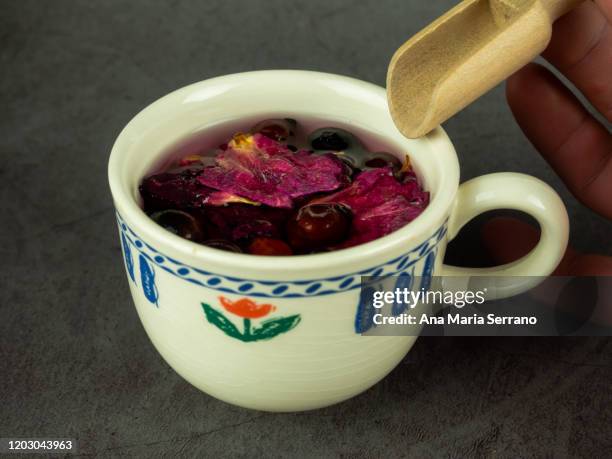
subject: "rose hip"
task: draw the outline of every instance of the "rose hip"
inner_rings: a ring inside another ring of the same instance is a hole
[[[200,242],[203,238],[203,231],[199,223],[193,216],[186,212],[178,210],[167,210],[156,212],[151,215],[152,219],[167,230],[179,236],[194,242]]]
[[[350,227],[350,214],[347,208],[338,204],[332,203],[324,203],[322,204],[309,204],[301,208],[294,217],[288,223],[287,231],[289,243],[294,247],[300,250],[316,250],[339,242],[347,237]]]
[[[255,255],[282,256],[292,255],[293,253],[290,247],[282,240],[270,238],[261,237],[253,240],[248,248],[248,252]]]

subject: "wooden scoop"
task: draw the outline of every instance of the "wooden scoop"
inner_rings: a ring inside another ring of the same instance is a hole
[[[405,43],[396,51],[390,63],[387,78],[387,94],[392,117],[399,130],[410,139],[426,134],[530,61],[544,50],[550,40],[553,22],[580,2],[580,0],[465,0],[436,20]]]

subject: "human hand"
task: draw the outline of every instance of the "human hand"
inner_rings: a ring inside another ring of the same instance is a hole
[[[530,141],[560,176],[577,199],[597,213],[612,220],[612,134],[586,110],[575,96],[548,69],[536,64],[529,64],[508,79],[506,90],[509,105],[519,125]],[[612,0],[595,0],[583,4],[561,18],[554,24],[552,38],[549,45],[542,55],[574,84],[608,122],[612,122]],[[484,244],[498,263],[507,263],[526,255],[536,244],[539,238],[537,229],[516,219],[496,218],[486,224],[483,231]],[[570,247],[556,271],[555,275],[580,276],[601,276],[612,275],[612,257],[580,253]]]

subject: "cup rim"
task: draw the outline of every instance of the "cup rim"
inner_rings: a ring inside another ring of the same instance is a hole
[[[117,211],[133,225],[144,239],[155,241],[161,246],[169,248],[193,262],[199,262],[265,273],[279,272],[288,273],[298,273],[323,267],[327,269],[350,265],[354,262],[387,253],[399,255],[421,240],[430,236],[429,232],[446,219],[458,188],[459,180],[459,168],[458,159],[453,145],[443,128],[439,126],[419,140],[429,143],[429,148],[437,154],[443,176],[439,177],[439,185],[434,197],[421,215],[403,227],[387,235],[369,242],[348,248],[318,254],[283,256],[264,256],[229,252],[212,248],[184,239],[165,230],[150,219],[135,200],[123,173],[128,156],[124,150],[124,144],[147,128],[147,121],[156,112],[162,111],[183,101],[189,94],[204,90],[214,98],[216,87],[226,87],[230,84],[240,84],[254,78],[275,80],[290,79],[301,77],[317,82],[324,82],[344,85],[370,97],[383,98],[386,106],[386,90],[378,85],[353,78],[329,73],[299,70],[262,70],[230,74],[201,81],[178,89],[158,99],[143,109],[129,121],[118,136],[111,150],[108,167],[109,184]]]

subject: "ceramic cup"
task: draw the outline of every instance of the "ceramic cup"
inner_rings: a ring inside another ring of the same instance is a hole
[[[556,267],[567,245],[568,217],[561,200],[551,188],[535,178],[515,173],[498,173],[476,178],[459,186],[459,164],[453,145],[441,127],[417,141],[406,139],[398,132],[389,114],[384,88],[338,75],[301,71],[261,71],[224,76],[197,83],[173,92],[145,108],[123,129],[112,150],[108,171],[130,290],[144,328],[159,353],[182,377],[201,390],[224,401],[248,408],[273,411],[298,411],[326,406],[352,397],[375,384],[399,363],[417,338],[408,336],[361,336],[370,325],[360,308],[360,276],[400,274],[415,276],[447,275],[451,276],[488,275],[521,276],[499,291],[508,296],[532,287],[526,276],[547,276]],[[261,119],[284,116],[326,119],[327,124],[361,128],[383,137],[397,152],[408,153],[423,186],[431,192],[431,203],[418,219],[392,234],[360,246],[329,253],[287,257],[266,257],[224,252],[184,240],[156,225],[140,208],[138,186],[168,148],[198,132],[224,122],[255,116]],[[443,265],[446,242],[454,237],[462,226],[477,214],[499,208],[522,210],[536,218],[542,229],[541,240],[531,253],[515,263],[485,270],[471,270]]]

